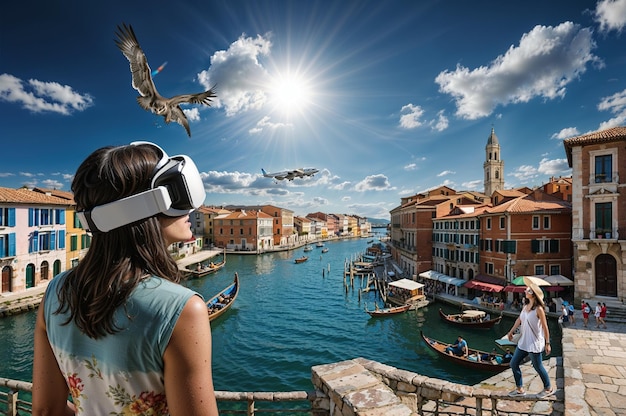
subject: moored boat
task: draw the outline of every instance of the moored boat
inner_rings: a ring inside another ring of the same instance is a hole
[[[466,310],[458,314],[447,314],[443,312],[441,308],[439,310],[439,316],[445,321],[455,326],[470,328],[481,328],[488,329],[499,323],[502,319],[502,315],[492,319],[485,311],[477,310]]]
[[[441,342],[426,336],[420,330],[420,335],[428,347],[442,357],[450,361],[463,366],[477,370],[497,373],[505,370],[511,367],[508,362],[503,362],[503,355],[493,352],[487,352],[469,348],[467,357],[454,355],[445,351],[450,344]],[[483,361],[483,357],[488,358]]]
[[[228,286],[220,292],[207,301],[206,303],[210,321],[215,319],[223,314],[231,307],[238,295],[240,286],[238,275],[236,272],[235,274],[233,283]]]
[[[322,242],[317,242],[316,244],[316,248],[317,247],[319,248],[324,247],[324,243]]]
[[[298,263],[302,263],[308,260],[308,256],[303,256],[299,258],[297,258],[295,259],[295,263],[298,264]]]
[[[404,278],[399,280],[391,282],[387,285],[385,296],[385,302],[398,306],[401,306],[406,304],[410,304],[412,309],[418,309],[427,306],[429,302],[424,293],[424,285],[418,282]]]
[[[329,251],[329,249],[325,247],[325,248],[322,249],[322,253],[325,253]]]
[[[366,306],[365,310],[371,317],[378,317],[389,316],[405,312],[410,309],[412,305],[406,303],[406,305],[391,307],[384,308],[380,308],[376,305],[375,310],[368,310]]]

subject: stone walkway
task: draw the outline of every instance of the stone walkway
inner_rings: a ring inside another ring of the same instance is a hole
[[[626,416],[626,323],[618,323],[610,322],[607,329],[599,329],[592,325],[588,328],[583,328],[581,324],[570,326],[563,329],[563,363],[565,374],[565,416],[572,416],[619,415]]]

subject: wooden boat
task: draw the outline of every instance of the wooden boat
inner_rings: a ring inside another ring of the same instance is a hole
[[[316,244],[316,248],[317,247],[319,248],[324,247],[324,243],[320,242],[317,242]]]
[[[397,306],[401,306],[409,303],[412,307],[411,309],[418,309],[427,306],[429,302],[424,293],[424,284],[419,283],[408,279],[401,279],[399,280],[390,282],[385,289],[385,293],[384,298],[386,302]]]
[[[477,370],[496,373],[503,371],[509,368],[509,363],[502,363],[503,355],[492,352],[487,352],[469,348],[469,352],[468,357],[458,356],[445,352],[445,349],[452,344],[450,344],[441,342],[428,337],[423,334],[423,331],[420,331],[420,335],[428,347],[444,358],[459,365]],[[487,361],[482,361],[481,358],[484,354],[494,358]]]
[[[303,250],[304,252],[308,252],[313,250],[312,247],[311,247],[307,245]]]
[[[410,309],[412,305],[406,304],[407,305],[391,307],[384,308],[380,308],[376,305],[375,310],[371,310],[365,309],[368,314],[373,317],[378,317],[389,316],[405,312]]]
[[[483,328],[488,329],[499,323],[502,319],[502,315],[492,319],[488,319],[486,312],[479,310],[466,310],[458,314],[447,314],[443,312],[441,308],[439,310],[439,316],[445,321],[455,326],[470,328]]]
[[[232,284],[231,284],[209,300],[206,303],[210,321],[215,319],[223,314],[231,307],[238,295],[240,286],[239,281],[238,274],[235,272],[234,280]]]
[[[187,277],[192,278],[199,278],[214,273],[223,268],[226,264],[226,254],[225,249],[221,260],[223,261],[217,262],[210,262],[202,261],[188,266],[184,271]]]
[[[329,251],[329,249],[325,247],[325,248],[322,249],[322,253],[325,253]]]
[[[495,340],[497,346],[504,351],[507,349],[514,350],[517,346],[518,341],[521,335],[519,326],[513,334],[512,340],[508,340],[508,333],[503,335],[502,337]]]
[[[295,263],[298,264],[298,263],[302,263],[308,260],[308,256],[303,256],[299,258],[297,258],[295,259]]]

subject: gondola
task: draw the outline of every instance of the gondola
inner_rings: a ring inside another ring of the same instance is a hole
[[[487,319],[486,312],[478,310],[466,310],[458,314],[447,314],[443,312],[441,308],[439,310],[439,316],[446,322],[455,326],[470,328],[481,328],[488,329],[499,323],[502,319],[502,315],[492,319]]]
[[[502,363],[503,355],[492,352],[487,352],[469,348],[469,352],[468,357],[458,356],[445,352],[445,349],[452,344],[450,344],[441,342],[428,337],[423,334],[423,331],[420,331],[420,335],[428,347],[444,358],[459,365],[477,370],[495,373],[498,373],[509,368],[509,363]],[[494,358],[493,359],[486,361],[481,360],[482,355],[487,355]]]
[[[405,312],[411,308],[412,304],[405,304],[407,305],[384,308],[379,308],[376,306],[375,310],[371,310],[365,309],[368,314],[373,317],[378,317],[389,316]]]
[[[209,300],[206,303],[210,321],[212,321],[226,312],[231,307],[238,295],[240,286],[239,281],[238,274],[235,272],[234,280],[232,284],[231,284]]]
[[[308,260],[308,256],[303,256],[299,258],[297,258],[295,259],[295,263],[298,264],[298,263],[302,263]]]

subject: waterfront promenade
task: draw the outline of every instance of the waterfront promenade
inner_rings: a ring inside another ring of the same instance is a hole
[[[550,406],[552,415],[582,416],[605,415],[626,415],[626,322],[609,322],[608,329],[584,328],[580,324],[563,328],[562,343],[562,357],[551,357],[547,362],[552,379],[558,389],[555,402],[538,402],[533,406]],[[45,289],[45,285],[29,289],[21,294],[0,294],[0,311],[11,305],[27,310],[36,308]],[[507,391],[513,388],[512,372],[508,370],[478,384],[500,391]],[[541,387],[531,367],[527,364],[524,373],[527,390],[531,393],[540,391]]]

